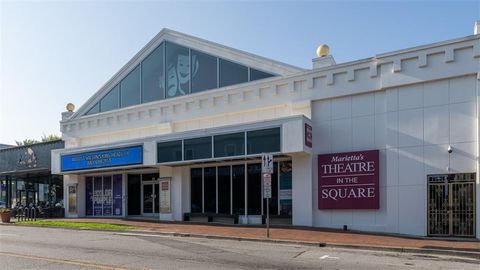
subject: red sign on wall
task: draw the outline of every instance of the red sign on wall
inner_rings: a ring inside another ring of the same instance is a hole
[[[379,209],[379,150],[369,150],[371,151],[350,152],[318,155],[318,184],[319,188],[318,199],[318,209]]]

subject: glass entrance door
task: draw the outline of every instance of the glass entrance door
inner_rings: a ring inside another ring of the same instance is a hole
[[[154,209],[153,200],[154,202],[154,197],[153,184],[144,184],[143,187],[143,214],[149,214],[153,213]]]
[[[146,215],[157,213],[159,213],[159,196],[158,198],[159,190],[159,184],[157,183],[144,183],[143,186],[143,214]]]

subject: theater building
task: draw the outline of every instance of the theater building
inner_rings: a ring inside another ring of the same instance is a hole
[[[66,149],[52,150],[52,172],[63,175],[67,217],[116,217],[149,218],[167,221],[184,221],[256,224],[264,223],[267,205],[262,196],[261,154],[273,153],[272,196],[268,207],[273,223],[317,227],[336,228],[426,236],[479,237],[478,118],[480,34],[377,55],[367,59],[337,64],[326,46],[319,47],[310,69],[299,68],[164,28],[143,48],[77,110],[71,106],[59,122]]]

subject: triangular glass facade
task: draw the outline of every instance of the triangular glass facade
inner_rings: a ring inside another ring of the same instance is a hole
[[[259,70],[183,46],[165,40],[137,66],[116,85],[97,103],[90,107],[85,115],[89,115],[144,103],[186,95],[203,91],[275,76],[274,74]]]

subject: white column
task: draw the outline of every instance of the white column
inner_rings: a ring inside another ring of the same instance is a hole
[[[73,175],[64,175],[63,177],[64,191],[64,199],[65,217],[73,218],[76,217],[80,217],[85,215],[85,184],[81,185],[80,186],[79,181],[81,177],[79,175],[75,175],[71,174]],[[68,190],[69,186],[73,186],[71,185],[77,185],[77,213],[73,214],[70,214],[68,210],[69,208],[69,197]],[[83,200],[81,199],[83,196]]]
[[[317,194],[312,190],[313,184],[312,160],[311,155],[303,154],[297,154],[292,156],[292,224],[299,226],[313,226],[313,194]]]

